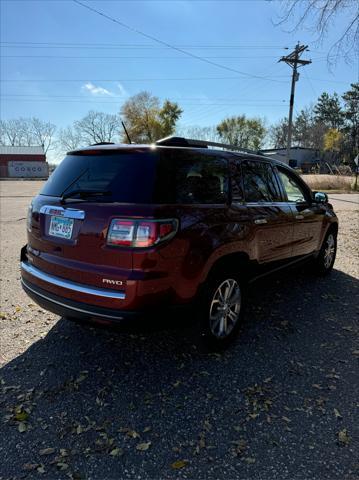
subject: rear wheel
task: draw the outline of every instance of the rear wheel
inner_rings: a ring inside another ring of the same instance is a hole
[[[238,274],[227,273],[223,272],[212,277],[204,286],[202,298],[200,304],[200,329],[201,339],[205,346],[213,350],[218,350],[226,348],[235,338],[238,333],[242,322],[244,309],[244,288]]]
[[[330,273],[333,268],[336,256],[337,246],[337,236],[335,231],[331,230],[326,234],[321,249],[316,259],[314,260],[313,267],[314,272],[319,275],[326,275]]]

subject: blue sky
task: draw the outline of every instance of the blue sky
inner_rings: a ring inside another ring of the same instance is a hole
[[[63,127],[82,117],[91,109],[117,113],[125,99],[145,89],[162,98],[177,101],[184,110],[180,123],[184,126],[195,125],[207,126],[214,125],[229,115],[242,114],[265,117],[269,124],[287,115],[291,71],[289,67],[276,61],[291,50],[298,41],[309,45],[310,50],[305,57],[313,60],[312,64],[302,69],[297,88],[295,106],[296,111],[315,101],[322,91],[341,93],[349,89],[351,82],[358,81],[358,59],[351,66],[341,61],[329,72],[325,55],[345,24],[345,16],[338,18],[322,44],[315,43],[317,33],[305,30],[288,33],[290,26],[275,26],[280,10],[280,2],[255,0],[209,1],[139,0],[87,1],[83,2],[143,32],[209,60],[245,73],[241,75],[200,61],[168,48],[108,20],[82,7],[70,0],[1,0],[1,118],[14,118],[20,116],[36,116]]]

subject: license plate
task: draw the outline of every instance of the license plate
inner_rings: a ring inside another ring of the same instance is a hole
[[[51,216],[49,231],[49,235],[51,236],[68,239],[71,239],[73,229],[74,219],[61,217],[57,216]]]

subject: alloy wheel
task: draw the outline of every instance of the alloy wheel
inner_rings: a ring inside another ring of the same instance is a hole
[[[330,268],[331,265],[333,261],[335,253],[335,240],[333,234],[329,234],[326,243],[324,251],[324,265],[326,269]]]
[[[227,337],[233,330],[238,321],[241,309],[242,298],[239,283],[234,279],[226,279],[218,287],[214,294],[210,305],[209,318],[209,325],[212,333],[215,337],[223,339]]]

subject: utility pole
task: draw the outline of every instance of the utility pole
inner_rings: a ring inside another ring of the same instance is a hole
[[[308,49],[308,46],[302,45],[298,43],[293,52],[286,56],[281,57],[279,61],[280,62],[282,61],[288,64],[292,69],[292,78],[291,87],[290,102],[288,124],[287,147],[287,160],[289,165],[292,135],[293,113],[294,102],[295,88],[295,83],[299,80],[298,66],[304,66],[308,64],[312,63],[311,60],[301,60],[300,58],[303,53]]]

